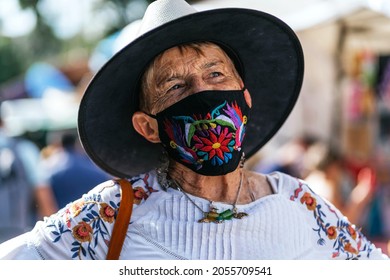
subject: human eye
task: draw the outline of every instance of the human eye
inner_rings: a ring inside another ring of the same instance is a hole
[[[223,75],[221,72],[215,72],[217,71],[213,72],[210,73],[210,77],[214,78],[219,77]]]
[[[167,92],[171,92],[176,91],[184,87],[184,85],[182,84],[176,84],[174,85],[169,88],[168,88]]]
[[[210,83],[220,83],[225,81],[226,80],[226,76],[224,72],[219,70],[213,70],[215,71],[210,71],[207,75],[208,79]]]

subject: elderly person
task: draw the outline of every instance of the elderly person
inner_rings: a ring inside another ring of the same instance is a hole
[[[292,30],[277,18],[261,12],[243,9],[223,9],[197,13],[183,0],[158,0],[149,5],[142,22],[139,36],[109,61],[93,79],[82,100],[79,116],[79,134],[85,150],[96,164],[116,177],[127,178],[134,194],[133,210],[120,253],[120,259],[378,259],[387,258],[357,230],[339,211],[316,195],[303,181],[281,173],[259,174],[247,171],[243,167],[245,156],[250,157],[275,134],[289,114],[298,96],[303,76],[303,59],[300,44]],[[115,242],[113,227],[119,224],[118,208],[128,210],[133,206],[124,199],[125,188],[121,189],[117,179],[100,184],[78,200],[36,225],[32,231],[0,245],[0,257],[6,259],[105,259],[111,243]]]

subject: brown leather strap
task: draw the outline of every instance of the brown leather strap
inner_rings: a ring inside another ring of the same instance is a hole
[[[119,258],[126,235],[132,212],[133,207],[134,195],[132,187],[129,181],[125,179],[121,179],[117,180],[121,187],[121,201],[119,207],[117,218],[116,218],[110,241],[109,246],[108,252],[106,258],[108,260],[118,260]]]

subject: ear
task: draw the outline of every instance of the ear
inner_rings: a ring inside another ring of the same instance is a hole
[[[161,142],[159,137],[157,120],[149,116],[143,112],[138,111],[133,114],[132,121],[134,129],[147,140],[153,143],[159,143]]]

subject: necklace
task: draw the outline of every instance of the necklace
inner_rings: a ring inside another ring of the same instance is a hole
[[[236,197],[231,209],[228,209],[218,214],[218,209],[213,206],[213,202],[211,200],[208,212],[202,210],[189,196],[181,187],[176,181],[173,181],[179,191],[181,191],[192,204],[203,213],[204,217],[197,222],[202,223],[208,223],[212,222],[217,223],[222,223],[226,220],[230,220],[233,218],[237,219],[241,219],[246,216],[248,216],[248,214],[244,212],[238,212],[236,206],[240,193],[242,185],[243,177],[243,172],[241,171],[240,183],[238,188]]]

